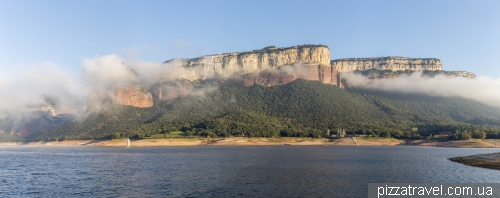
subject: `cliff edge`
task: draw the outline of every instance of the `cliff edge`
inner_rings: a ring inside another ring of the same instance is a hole
[[[209,55],[188,59],[175,59],[164,61],[183,68],[185,72],[172,81],[164,82],[159,82],[151,86],[123,86],[114,91],[109,96],[96,98],[102,98],[111,97],[114,104],[129,105],[137,107],[153,107],[153,98],[161,100],[169,100],[183,97],[189,95],[193,88],[192,81],[200,81],[212,78],[226,79],[231,78],[240,80],[243,86],[251,86],[255,84],[263,86],[271,86],[287,84],[299,78],[344,87],[340,72],[359,72],[371,79],[384,78],[395,78],[402,74],[417,71],[424,71],[426,75],[432,76],[437,75],[460,76],[470,78],[475,78],[474,74],[460,71],[450,72],[443,71],[441,60],[434,58],[410,58],[398,56],[393,56],[373,58],[349,58],[330,60],[330,51],[327,45],[299,45],[290,47],[280,48],[269,46],[259,50]],[[94,102],[94,97],[89,97],[89,104]],[[97,105],[88,105],[90,109]]]
[[[411,58],[396,56],[387,56],[389,57],[367,58],[348,58],[332,60],[330,63],[338,72],[344,72],[369,70],[373,69],[378,70],[382,70],[403,71],[408,70],[413,71],[428,70],[432,71],[443,70],[442,64],[440,60],[435,58]]]
[[[262,49],[245,52],[237,52],[221,54],[209,55],[191,59],[177,59],[174,61],[179,61],[182,66],[188,70],[189,74],[183,78],[190,80],[202,80],[211,77],[218,76],[224,78],[228,78],[238,74],[243,74],[254,73],[286,65],[291,65],[297,63],[330,66],[330,51],[328,47],[324,45],[300,45],[286,48],[278,48],[271,46]],[[175,60],[170,60],[165,62],[167,63]]]

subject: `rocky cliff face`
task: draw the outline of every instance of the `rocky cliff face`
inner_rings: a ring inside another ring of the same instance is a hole
[[[99,90],[101,91],[94,90],[90,92],[87,98],[87,111],[91,112],[92,111],[98,110],[107,105],[112,104],[126,105],[138,107],[149,107],[153,106],[153,96],[151,92],[147,86],[132,85],[125,85],[112,90]]]
[[[366,76],[369,79],[379,79],[390,78],[394,79],[399,77],[403,75],[412,75],[415,71],[410,70],[400,71],[382,70],[370,69],[372,70],[357,71],[353,72],[359,74]],[[470,72],[460,71],[453,71],[433,70],[435,71],[429,70],[424,70],[421,74],[422,77],[434,77],[440,75],[455,77],[476,78],[476,75]]]
[[[331,61],[331,66],[335,68],[339,72],[347,72],[359,70],[369,70],[373,69],[380,70],[386,70],[399,71],[410,70],[414,71],[427,70],[435,71],[436,70],[442,70],[442,64],[439,59],[431,58],[426,58],[422,59],[418,58],[412,58],[400,57],[388,56],[390,57],[370,58],[355,58],[337,59]]]
[[[276,68],[285,65],[291,65],[295,63],[300,63],[330,66],[330,51],[328,47],[323,45],[303,45],[286,48],[277,48],[273,46],[267,47],[263,49],[246,52],[241,52],[212,55],[191,59],[185,59],[179,60],[183,67],[189,71],[189,74],[183,77],[189,80],[202,80],[206,78],[216,76],[224,78],[228,78],[238,74],[256,73],[267,69]]]
[[[461,71],[423,71],[424,75],[430,76],[433,77],[437,75],[442,75],[458,77],[471,78],[476,78],[476,76],[475,74],[471,72]]]
[[[319,81],[326,84],[339,85],[340,83],[340,78],[338,73],[332,67],[323,65],[303,64],[298,65],[290,66],[284,66],[279,68],[273,69],[269,69],[262,71],[258,73],[247,74],[242,77],[243,81],[242,82],[244,86],[252,86],[253,84],[257,84],[263,86],[270,86],[281,85],[289,83],[299,78],[308,80]]]
[[[153,106],[153,98],[152,94],[147,87],[143,87],[136,85],[130,85],[122,87],[116,90],[114,95],[113,102],[114,104],[127,105],[138,107],[149,107]]]
[[[190,94],[193,89],[193,85],[188,81],[174,81],[174,82],[159,84],[153,86],[152,89],[153,96],[158,99],[163,100],[169,100],[184,97]]]
[[[394,72],[421,71],[442,71],[442,65],[440,59],[430,58],[421,59],[400,57],[361,58],[338,59],[330,61],[330,51],[328,47],[323,45],[301,45],[286,48],[278,48],[271,46],[258,50],[211,55],[190,59],[180,59],[170,60],[165,62],[178,65],[186,70],[177,80],[159,83],[149,87],[129,86],[124,86],[107,95],[93,93],[89,97],[89,109],[93,109],[90,104],[108,98],[112,99],[111,103],[139,107],[149,107],[153,105],[153,98],[164,100],[169,100],[187,96],[193,89],[191,82],[215,78],[225,79],[230,78],[239,78],[244,86],[250,86],[254,84],[265,86],[280,85],[290,83],[298,78],[316,81],[337,86],[344,88],[339,73],[355,71],[390,71]],[[389,73],[391,74],[372,73],[370,78],[396,78],[400,73]],[[467,72],[445,73],[457,76],[471,77],[476,75]]]

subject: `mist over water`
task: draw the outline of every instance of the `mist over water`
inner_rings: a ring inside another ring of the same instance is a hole
[[[462,77],[454,77],[442,75],[438,75],[434,77],[428,77],[422,76],[422,72],[416,72],[410,75],[402,75],[395,78],[387,78],[372,80],[360,74],[350,72],[341,74],[349,86],[356,87],[362,87],[370,89],[399,92],[425,94],[437,96],[456,96],[474,100],[490,106],[500,107],[500,78],[493,78],[485,76],[480,76],[475,79],[470,79]]]

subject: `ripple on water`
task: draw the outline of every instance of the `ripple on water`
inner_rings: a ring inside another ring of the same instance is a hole
[[[324,147],[262,146],[264,147],[196,147],[154,148],[132,148],[126,149],[114,148],[78,147],[65,148],[41,147],[6,147],[0,149],[1,164],[0,196],[53,197],[73,197],[77,196],[90,197],[228,197],[267,197],[271,196],[294,197],[366,197],[367,183],[396,182],[417,183],[421,182],[436,183],[499,183],[500,171],[468,166],[446,160],[451,157],[492,152],[498,151],[494,149],[468,149],[421,147]]]

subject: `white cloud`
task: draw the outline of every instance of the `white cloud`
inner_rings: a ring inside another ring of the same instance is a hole
[[[346,80],[347,84],[356,87],[363,87],[388,91],[394,91],[412,93],[420,93],[441,96],[457,96],[469,99],[472,99],[485,104],[497,107],[500,107],[500,78],[494,78],[482,76],[475,79],[470,79],[462,77],[452,77],[441,75],[434,77],[422,77],[420,72],[416,72],[411,75],[404,75],[394,79],[387,78],[383,79],[371,80],[364,76],[359,74],[349,73],[343,73],[342,76]]]

